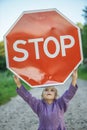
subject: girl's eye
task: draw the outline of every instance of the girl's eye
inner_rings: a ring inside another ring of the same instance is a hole
[[[52,89],[50,90],[53,92],[56,90]]]
[[[45,91],[48,91],[48,89],[45,89]]]
[[[48,91],[55,92],[55,90],[53,89],[45,89],[46,93]]]

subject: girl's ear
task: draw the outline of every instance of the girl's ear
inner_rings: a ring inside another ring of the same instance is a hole
[[[57,89],[56,88],[55,95],[55,99],[59,96],[58,93]]]

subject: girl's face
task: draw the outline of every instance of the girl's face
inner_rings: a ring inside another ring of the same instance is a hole
[[[56,98],[57,94],[57,92],[56,88],[52,87],[48,87],[46,88],[45,88],[42,94],[43,99],[47,100],[45,101],[51,100],[49,101],[53,100],[52,101]]]

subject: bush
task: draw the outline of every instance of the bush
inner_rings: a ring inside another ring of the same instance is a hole
[[[0,71],[6,70],[6,63],[5,56],[0,56]]]
[[[2,40],[0,43],[0,71],[2,71],[6,70],[6,64],[5,55],[4,42]]]
[[[78,72],[79,78],[82,79],[87,80],[87,65],[85,64],[81,64],[79,67]]]

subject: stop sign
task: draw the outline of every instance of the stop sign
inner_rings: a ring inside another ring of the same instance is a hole
[[[80,31],[78,27],[58,11],[59,10],[53,9],[49,9],[51,10],[43,10],[27,12],[23,12],[23,13],[10,29],[6,34],[5,37],[5,44],[7,67],[9,69],[23,80],[29,85],[32,87],[46,86],[62,84],[66,81],[71,74],[74,69],[78,67],[78,66],[82,61],[82,52],[81,48]]]

